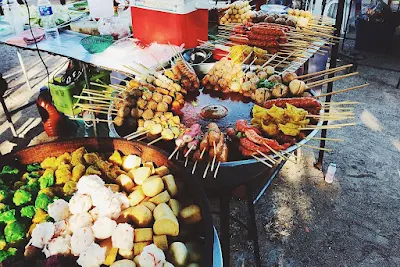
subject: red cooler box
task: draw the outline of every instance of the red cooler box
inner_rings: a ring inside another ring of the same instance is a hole
[[[182,0],[132,0],[131,4],[132,26],[134,37],[138,39],[144,44],[149,44],[153,42],[164,44],[170,43],[179,46],[184,43],[186,48],[194,48],[199,44],[199,40],[208,41],[208,9],[199,9],[198,7],[203,4],[204,6],[204,1]]]

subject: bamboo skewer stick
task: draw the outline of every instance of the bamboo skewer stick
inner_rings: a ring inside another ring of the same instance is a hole
[[[318,81],[306,84],[308,88],[309,89],[315,87],[320,86],[327,83],[333,82],[349,77],[360,74],[358,73],[360,72],[354,72],[349,74],[338,76],[331,78],[320,81]]]
[[[99,110],[108,111],[108,110],[113,111],[118,111],[118,109],[110,108],[110,105],[106,105],[98,104],[99,105],[93,104],[85,104],[77,103],[74,105],[74,109],[76,107],[86,108],[90,108],[95,110]]]
[[[198,163],[198,160],[196,160],[193,166],[192,172],[192,176],[194,174]]]
[[[178,149],[178,152],[176,154],[176,160],[180,159],[179,158],[179,155],[180,151]]]
[[[106,111],[99,110],[86,108],[82,108],[83,111],[87,111],[96,113],[105,114],[117,115],[117,113],[110,113]]]
[[[89,100],[95,103],[107,104],[110,105],[110,101],[105,101],[104,99],[104,101],[93,99],[89,97],[81,96],[72,96],[75,98],[85,100]]]
[[[214,150],[214,155],[211,166],[211,171],[215,170],[214,169],[215,162],[216,160],[216,156],[217,154],[216,151],[217,153],[216,148],[216,144],[214,140],[213,144]]]
[[[342,142],[346,141],[344,139],[328,138],[316,137],[310,138],[312,140],[317,140],[322,141],[320,140],[329,141],[338,142]]]
[[[148,130],[141,132],[136,135],[128,137],[128,138],[125,139],[130,140],[131,140],[143,135],[148,133],[150,131]]]
[[[184,166],[187,167],[188,162],[189,158],[190,157],[186,157]]]
[[[328,152],[332,152],[333,150],[333,149],[318,147],[305,144],[296,143],[298,144],[295,144],[299,147],[305,147],[314,149],[318,150],[322,150]]]
[[[110,77],[112,78],[122,82],[126,82],[124,83],[127,84],[130,82],[124,79],[123,79],[113,76]]]
[[[272,168],[272,166],[268,163],[262,159],[254,155],[251,156],[256,159],[258,161],[270,168]]]
[[[72,120],[86,121],[93,122],[93,121],[100,122],[115,122],[112,120],[99,119],[97,118],[90,119],[78,118],[70,117],[67,119]]]
[[[152,141],[147,144],[149,146],[157,142],[162,140],[164,138],[162,136]]]
[[[280,158],[283,160],[288,160],[294,163],[295,163],[295,162],[284,156],[280,153],[273,149],[273,148],[266,144],[263,144],[268,148],[275,154]]]
[[[258,150],[256,151],[262,156],[270,161],[274,164],[278,163],[278,161],[270,157],[264,153]]]
[[[208,170],[210,166],[210,162],[209,161],[206,167],[203,175],[203,179],[205,179],[207,175]]]
[[[221,163],[222,162],[218,162],[214,175],[214,179],[216,179],[218,173]]]
[[[343,69],[348,68],[353,66],[353,64],[350,64],[346,65],[334,68],[324,70],[312,73],[304,74],[306,75],[301,75],[296,78],[300,79],[305,78],[317,75],[333,71],[338,71]]]
[[[184,156],[186,158],[188,158],[188,156],[193,149],[195,147],[192,145],[189,149]]]
[[[314,97],[316,98],[324,97],[326,96],[333,95],[346,92],[353,90],[354,90],[358,89],[363,88],[369,85],[369,83],[368,83],[366,84],[365,84],[357,86],[351,87],[344,89],[335,91],[328,93],[321,94],[317,96]]]
[[[305,130],[326,129],[339,129],[346,126],[354,126],[357,124],[355,123],[344,123],[346,124],[341,124],[325,125],[319,126],[313,125],[309,125],[305,127],[301,128],[298,129],[300,130]]]
[[[325,106],[343,105],[355,105],[360,104],[360,102],[350,101],[343,101],[341,102],[321,102],[322,105]]]
[[[171,160],[175,153],[179,150],[179,146],[176,146],[176,147],[169,157],[167,158],[170,160]]]

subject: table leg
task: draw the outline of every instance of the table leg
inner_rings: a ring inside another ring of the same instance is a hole
[[[30,91],[32,89],[30,84],[29,81],[29,80],[25,67],[20,51],[19,47],[18,49],[17,47],[17,54],[18,58],[23,74],[25,78],[26,83]]]
[[[227,266],[226,267],[230,266],[230,203],[232,195],[231,191],[229,189],[224,192],[223,192],[220,197],[220,221],[221,237],[221,241],[223,260],[223,266]]]
[[[253,195],[252,188],[250,184],[248,184],[247,186],[246,184],[247,193],[246,191],[247,199],[247,205],[249,213],[248,222],[248,233],[250,238],[253,242],[254,250],[254,254],[256,265],[254,266],[261,267],[261,260],[260,256],[259,245],[256,220],[255,213],[255,211],[253,201]]]
[[[0,100],[2,106],[7,119],[9,126],[14,137],[16,137],[18,136],[16,132],[15,128],[13,124],[10,112],[9,112],[4,100],[4,99],[1,95]]]

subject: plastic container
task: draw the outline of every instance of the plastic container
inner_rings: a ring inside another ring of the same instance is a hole
[[[103,18],[108,18],[113,16],[114,14],[114,4],[113,0],[88,0],[88,4],[91,18],[97,20]]]
[[[57,26],[55,20],[53,12],[52,6],[49,0],[39,0],[37,4],[38,6],[38,11],[41,18],[43,27],[45,31],[46,37],[48,39],[60,40],[59,39],[59,34]]]
[[[50,90],[53,102],[58,111],[66,115],[73,116],[79,114],[82,110],[78,108],[73,109],[74,104],[79,100],[72,97],[75,95],[79,95],[86,82],[82,81],[76,85],[74,82],[67,86],[61,86],[53,84],[51,80],[50,85]],[[110,84],[110,73],[107,71],[103,71],[91,77],[90,76],[90,81],[100,83],[99,80],[106,84]],[[91,86],[90,89],[97,90],[105,90],[101,87]]]
[[[139,0],[131,1],[132,30],[135,38],[139,39],[145,45],[153,42],[157,42],[162,44],[166,44],[170,43],[176,45],[185,44],[185,48],[192,48],[199,45],[199,40],[208,41],[208,9],[198,9],[195,1],[172,0],[148,1],[144,2]]]
[[[4,14],[4,18],[12,27],[15,34],[21,34],[24,30],[24,22],[25,20],[20,6],[17,1],[8,1],[8,4],[3,4],[2,6]]]

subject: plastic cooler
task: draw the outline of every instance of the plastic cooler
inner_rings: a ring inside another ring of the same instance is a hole
[[[132,0],[131,4],[132,26],[134,37],[138,39],[144,44],[149,44],[153,42],[164,44],[170,43],[176,45],[185,44],[185,48],[190,48],[195,47],[199,44],[199,40],[208,40],[208,9],[198,9],[199,1],[175,0]]]

